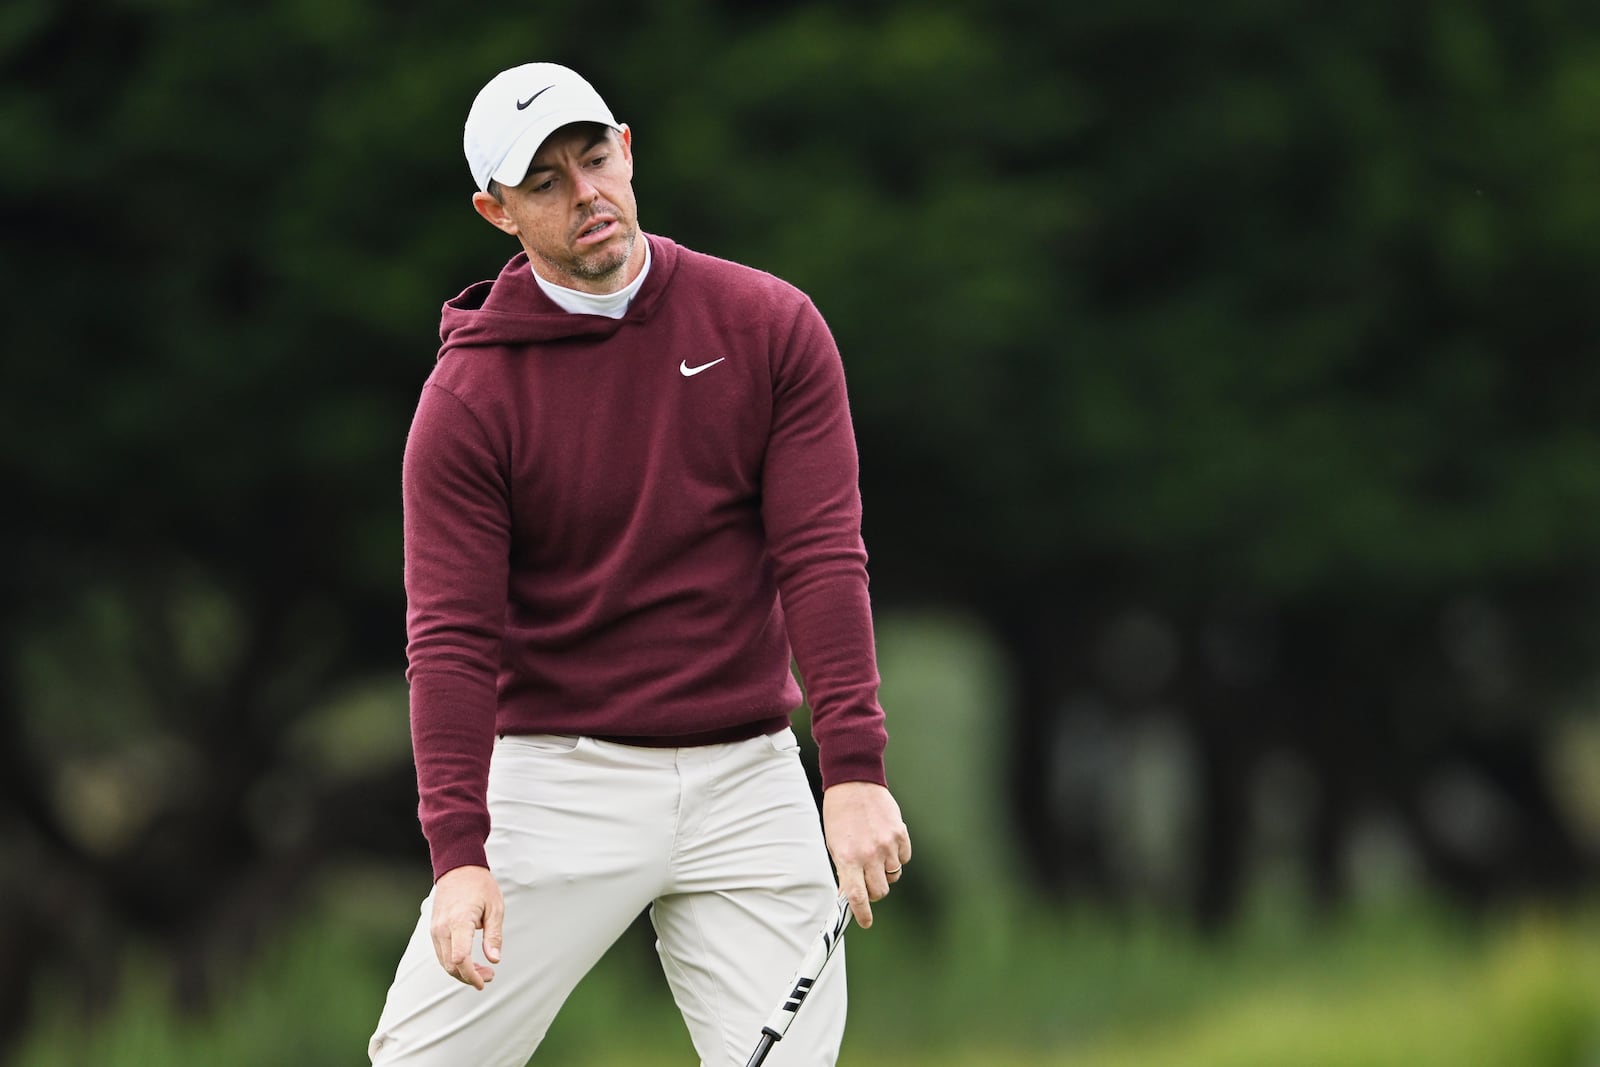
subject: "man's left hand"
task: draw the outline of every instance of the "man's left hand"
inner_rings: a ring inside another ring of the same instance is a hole
[[[883,899],[900,876],[912,853],[908,831],[897,803],[885,787],[868,782],[840,782],[824,791],[822,810],[825,838],[838,875],[841,893],[848,898],[856,923],[864,929],[872,926],[871,902]]]

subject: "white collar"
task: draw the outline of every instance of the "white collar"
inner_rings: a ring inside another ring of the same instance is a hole
[[[558,285],[548,281],[534,272],[534,276],[541,289],[560,307],[568,313],[598,315],[618,320],[624,316],[633,298],[638,292],[650,269],[651,258],[648,238],[641,234],[641,239],[645,241],[646,251],[644,264],[635,279],[622,289],[613,293],[592,294]]]

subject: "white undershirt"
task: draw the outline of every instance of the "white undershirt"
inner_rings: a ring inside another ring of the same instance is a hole
[[[637,277],[625,287],[617,292],[604,294],[592,294],[557,285],[548,281],[534,272],[534,276],[539,286],[559,307],[570,313],[598,315],[618,320],[624,316],[632,299],[636,295],[649,271],[651,258],[648,238],[641,234],[646,246],[645,260]]]

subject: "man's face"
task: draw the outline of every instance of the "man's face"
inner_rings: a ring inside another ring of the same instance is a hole
[[[625,126],[621,132],[595,124],[575,124],[558,129],[539,148],[522,183],[503,190],[503,220],[497,221],[481,203],[479,209],[494,225],[518,237],[538,274],[555,284],[593,293],[614,292],[633,279],[643,259],[632,180],[631,133]]]

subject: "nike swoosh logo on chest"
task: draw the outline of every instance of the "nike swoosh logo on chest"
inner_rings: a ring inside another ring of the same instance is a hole
[[[681,374],[685,377],[691,377],[700,373],[724,361],[727,357],[721,357],[706,363],[691,367],[688,365],[686,360],[681,361],[679,368]]]

